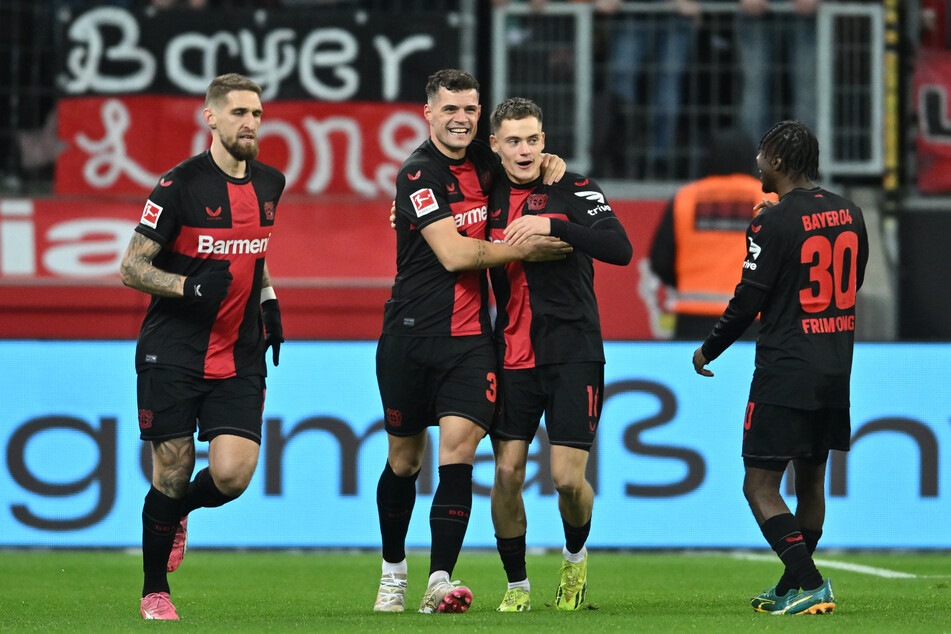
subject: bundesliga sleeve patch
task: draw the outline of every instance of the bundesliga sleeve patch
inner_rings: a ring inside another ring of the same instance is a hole
[[[154,229],[157,229],[157,224],[160,216],[164,208],[149,200],[148,199],[144,208],[140,222],[145,225]]]
[[[435,210],[439,207],[432,190],[428,188],[417,190],[417,191],[410,195],[410,198],[417,216],[421,217]]]

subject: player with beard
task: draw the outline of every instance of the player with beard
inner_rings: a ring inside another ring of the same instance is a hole
[[[150,195],[122,261],[120,273],[124,284],[152,296],[138,339],[136,353],[138,416],[141,439],[152,443],[152,479],[142,510],[144,580],[140,610],[144,619],[175,620],[179,618],[170,597],[167,573],[178,567],[185,552],[188,513],[200,507],[218,507],[238,497],[247,487],[256,468],[260,446],[266,370],[265,352],[271,346],[276,367],[283,338],[279,305],[264,261],[285,179],[278,170],[256,161],[262,111],[260,86],[240,75],[230,74],[215,78],[207,88],[203,119],[212,131],[211,149],[184,161],[162,176]],[[209,441],[208,466],[190,479],[195,465],[195,430],[200,441]]]
[[[624,229],[596,183],[583,175],[568,173],[559,183],[543,184],[540,174],[540,158],[545,139],[540,106],[525,98],[511,98],[497,105],[491,117],[491,147],[500,157],[506,175],[496,183],[491,196],[489,228],[491,240],[516,245],[537,236],[555,236],[572,245],[575,250],[562,261],[546,263],[514,262],[490,270],[498,311],[495,329],[501,375],[501,407],[491,430],[495,462],[495,477],[491,495],[491,507],[498,548],[509,584],[499,611],[528,611],[531,607],[526,561],[526,514],[522,497],[528,450],[544,413],[551,449],[550,464],[565,536],[562,566],[554,603],[557,610],[578,610],[585,605],[588,554],[585,545],[591,526],[594,493],[585,476],[589,452],[594,441],[601,410],[605,360],[594,282],[593,259],[617,265],[628,265],[634,252]]]
[[[470,75],[456,69],[438,70],[428,79],[423,113],[430,125],[430,137],[403,163],[396,181],[395,215],[397,272],[390,299],[385,303],[383,331],[377,348],[376,367],[388,438],[388,457],[378,484],[377,500],[382,542],[382,574],[374,611],[404,612],[407,577],[405,541],[416,497],[415,483],[421,468],[430,426],[439,426],[439,480],[430,511],[431,546],[429,581],[418,612],[466,612],[472,599],[471,591],[450,581],[467,530],[472,497],[472,467],[476,448],[490,426],[497,392],[496,364],[488,313],[486,268],[521,259],[532,260],[564,259],[571,246],[555,238],[538,236],[517,246],[486,242],[488,193],[502,168],[486,143],[474,140],[480,111],[478,82]],[[564,172],[564,162],[552,156],[552,179]]]
[[[756,159],[765,193],[777,193],[779,202],[764,201],[755,206],[762,210],[745,231],[748,247],[740,284],[716,326],[692,357],[696,373],[712,378],[713,373],[704,367],[725,351],[761,313],[761,325],[756,345],[755,366],[744,423],[742,449],[745,471],[743,490],[761,532],[786,567],[778,583],[750,600],[754,610],[776,614],[832,613],[836,606],[830,580],[821,576],[812,557],[821,536],[825,511],[824,484],[829,450],[850,450],[850,376],[853,354],[856,293],[862,285],[869,253],[868,236],[861,209],[853,202],[817,186],[819,151],[817,139],[810,129],[799,121],[782,121],[763,136]],[[794,465],[797,508],[793,516],[779,491],[789,461]]]

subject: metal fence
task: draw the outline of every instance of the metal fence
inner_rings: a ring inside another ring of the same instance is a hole
[[[756,18],[737,13],[736,3],[704,3],[699,17],[683,17],[671,3],[625,2],[611,15],[596,13],[593,3],[554,2],[538,13],[526,4],[509,4],[496,10],[493,25],[493,101],[517,95],[535,99],[545,112],[547,148],[568,158],[570,166],[598,177],[672,182],[702,176],[706,169],[704,157],[711,134],[734,130],[753,146],[772,123],[789,117],[804,120],[815,129],[824,150],[821,167],[825,176],[880,174],[882,169],[883,49],[882,9],[880,5],[821,3],[817,16],[799,17],[788,4],[775,4],[769,16]]]
[[[767,123],[795,116],[815,125],[823,151],[821,168],[825,176],[877,176],[882,170],[882,8],[878,4],[822,2],[816,19],[800,29],[785,4],[775,4],[773,16],[756,22],[736,14],[736,3],[703,3],[700,19],[680,18],[669,3],[643,2],[623,3],[615,15],[598,14],[588,2],[549,2],[542,13],[533,13],[529,3],[512,2],[492,8],[491,43],[479,41],[477,19],[491,13],[475,0],[208,0],[210,6],[262,7],[265,12],[320,5],[337,10],[387,12],[399,18],[428,11],[453,12],[466,27],[460,30],[461,67],[474,71],[491,45],[492,65],[483,102],[487,109],[505,97],[519,95],[536,99],[545,111],[548,149],[568,158],[572,168],[600,177],[656,184],[698,177],[706,170],[704,156],[711,133],[746,128],[751,143],[757,141]],[[64,10],[93,4],[148,5],[147,0],[0,0],[0,192],[43,193],[49,189],[59,144],[55,126],[55,22]],[[743,89],[755,85],[758,72],[763,93]]]
[[[47,187],[52,176],[52,163],[44,158],[51,152],[55,153],[56,137],[54,112],[55,92],[52,79],[54,70],[53,21],[55,2],[22,2],[15,0],[0,0],[0,191],[21,191]]]

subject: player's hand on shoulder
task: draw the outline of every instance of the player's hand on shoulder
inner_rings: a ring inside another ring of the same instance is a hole
[[[702,346],[696,349],[693,355],[693,363],[695,371],[700,375],[710,377],[714,376],[713,372],[705,367],[709,362],[702,352]]]
[[[545,217],[531,215],[529,216],[521,216],[510,224],[504,229],[505,240],[509,245],[517,246],[533,235],[539,235],[546,236],[551,234],[551,223],[549,218]]]
[[[184,296],[206,303],[218,303],[224,300],[232,283],[233,277],[229,269],[214,269],[186,277],[183,288]]]
[[[780,203],[777,201],[771,200],[763,198],[761,202],[756,204],[753,209],[754,211],[758,212],[766,208],[772,207]]]
[[[541,172],[544,185],[550,185],[561,180],[567,169],[567,164],[562,158],[553,154],[542,153],[541,156]]]
[[[562,260],[573,250],[570,244],[552,236],[534,235],[524,240],[518,247],[522,252],[522,260],[532,262],[537,262],[558,260]]]

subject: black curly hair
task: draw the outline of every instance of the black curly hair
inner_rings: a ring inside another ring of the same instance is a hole
[[[817,137],[803,122],[787,120],[775,124],[762,138],[759,145],[759,150],[768,159],[775,157],[780,157],[785,170],[790,178],[806,177],[810,180],[817,180],[819,173],[819,150]]]

